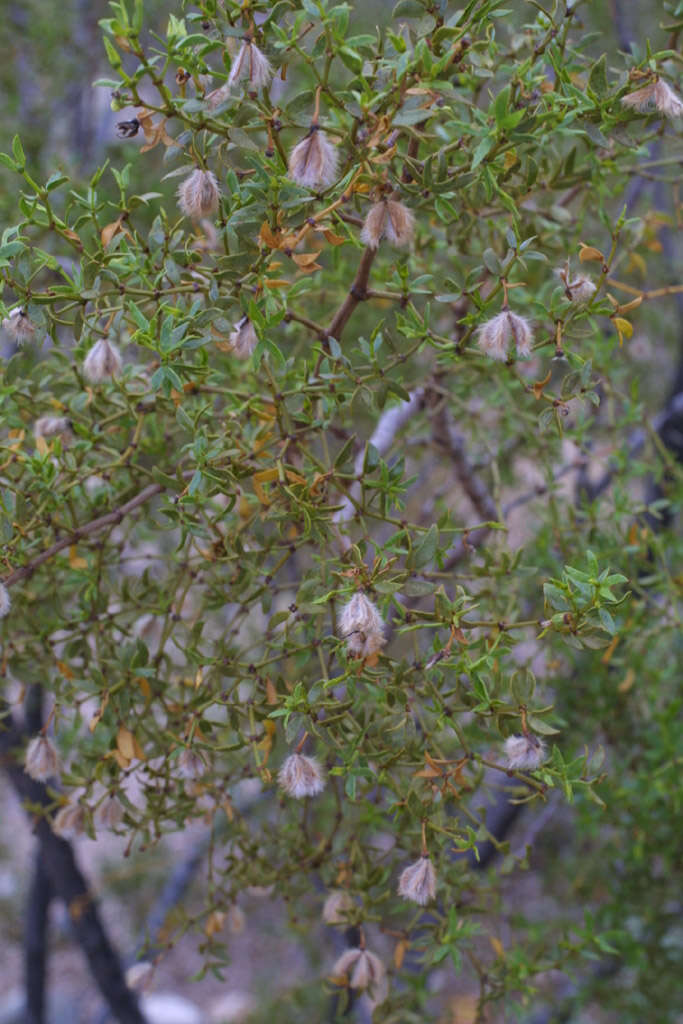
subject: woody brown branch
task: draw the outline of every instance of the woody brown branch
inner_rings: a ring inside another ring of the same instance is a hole
[[[119,506],[107,513],[70,531],[68,535],[56,542],[24,566],[13,571],[2,581],[6,587],[30,577],[38,567],[66,548],[71,546],[80,540],[109,526],[117,525],[131,512],[165,489],[162,484],[156,483],[147,486],[142,491],[127,502]]]
[[[74,935],[88,961],[93,976],[112,1013],[121,1024],[145,1024],[145,1019],[139,1008],[136,997],[126,984],[119,958],[109,939],[101,921],[95,900],[77,863],[70,843],[54,833],[47,815],[41,815],[33,828],[40,844],[42,867],[51,890],[65,905],[69,913]],[[17,795],[23,803],[34,808],[46,808],[52,806],[54,802],[45,785],[30,778],[18,762],[15,752],[24,745],[25,736],[6,713],[0,733],[0,763]],[[0,701],[0,709],[6,711],[5,703]]]

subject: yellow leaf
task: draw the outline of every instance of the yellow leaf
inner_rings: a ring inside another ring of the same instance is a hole
[[[604,256],[602,252],[595,247],[586,245],[583,243],[579,243],[581,248],[579,259],[581,263],[592,261],[598,261],[604,264]]]
[[[476,1024],[478,1017],[478,998],[474,995],[465,994],[454,997],[449,1004],[449,1011],[448,1024]]]
[[[542,397],[543,391],[545,387],[549,382],[551,378],[551,371],[550,369],[544,379],[540,381],[536,381],[533,385],[533,392],[536,399],[538,400]]]
[[[306,486],[306,479],[292,470],[287,469],[285,472],[287,479],[291,482],[298,483]]]
[[[348,239],[344,236],[338,235],[330,229],[324,229],[323,234],[327,242],[334,246],[338,246],[344,244]]]
[[[293,253],[292,256],[293,261],[301,268],[305,268],[315,264],[319,254],[320,253],[314,252],[312,253]]]
[[[204,930],[206,935],[210,937],[222,931],[224,927],[226,919],[226,913],[219,911],[214,911],[208,916]]]
[[[277,467],[273,467],[256,472],[253,477],[254,485],[271,482],[277,480],[279,475]]]
[[[8,438],[14,440],[23,441],[25,434],[25,430],[18,428],[13,428],[8,431]]]
[[[152,694],[151,693],[151,689],[147,680],[143,677],[136,677],[135,681],[138,685],[144,696],[147,703],[151,701]]]
[[[109,701],[109,693],[105,691],[99,708],[92,717],[89,723],[89,730],[92,734],[101,719]]]
[[[618,685],[618,691],[623,694],[628,692],[634,685],[636,678],[635,672],[633,668],[629,668],[623,681]]]
[[[504,948],[501,941],[497,937],[490,935],[489,938],[490,943],[495,952],[498,957],[504,958]]]
[[[504,168],[506,171],[515,165],[518,161],[518,157],[516,151],[513,149],[506,151],[504,158]]]
[[[602,664],[608,665],[619,641],[619,636],[615,634],[601,657]]]
[[[130,763],[118,750],[114,750],[116,751],[111,752],[114,758],[121,769],[125,770],[129,767]]]
[[[263,283],[266,288],[276,289],[277,288],[287,287],[292,283],[286,279],[270,278],[266,278]]]
[[[117,749],[121,756],[128,762],[132,761],[136,754],[135,750],[136,746],[133,733],[124,726],[120,726],[116,738],[116,743]]]
[[[78,234],[74,231],[68,228],[61,229],[62,236],[74,242],[81,249],[83,244]]]
[[[266,700],[269,705],[274,705],[278,704],[279,700],[276,689],[270,678],[266,678]]]
[[[68,664],[62,661],[57,660],[57,667],[64,677],[70,680],[74,679],[74,673]]]
[[[35,445],[36,449],[41,456],[43,456],[47,454],[49,450],[49,446],[44,437],[43,436],[39,436],[35,438]]]
[[[88,568],[87,560],[77,555],[77,549],[76,545],[71,545],[69,549],[69,564],[72,569],[77,570],[82,570]]]
[[[267,221],[264,221],[260,229],[259,236],[260,241],[270,250],[279,248],[280,240],[273,232]]]
[[[622,314],[628,312],[636,308],[641,304],[643,300],[643,296],[641,295],[625,304],[618,306],[617,313]]]
[[[619,334],[620,346],[623,342],[624,335],[628,339],[630,339],[633,333],[633,326],[629,321],[620,317],[612,317],[613,322]]]
[[[101,245],[106,248],[113,238],[121,229],[122,218],[121,216],[115,221],[110,223],[103,228],[101,232]]]
[[[642,255],[636,252],[631,252],[629,255],[629,259],[626,268],[628,270],[636,268],[641,273],[642,277],[645,277],[647,272],[647,267],[646,262]]]
[[[405,954],[408,948],[408,944],[405,939],[401,939],[396,945],[393,958],[395,967],[399,971],[401,968],[404,960]]]

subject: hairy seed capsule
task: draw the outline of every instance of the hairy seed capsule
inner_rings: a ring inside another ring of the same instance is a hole
[[[106,338],[102,338],[97,341],[86,357],[83,364],[83,374],[93,383],[98,383],[109,377],[114,377],[120,374],[122,367],[122,359],[117,347]]]
[[[384,238],[396,247],[405,247],[413,240],[415,222],[413,213],[402,203],[394,200],[383,200],[371,206],[366,216],[361,233],[361,240],[366,245],[374,249],[378,247],[380,240]]]
[[[500,361],[505,361],[508,357],[513,343],[517,354],[523,356],[530,356],[533,339],[533,332],[530,324],[526,319],[508,310],[504,310],[495,317],[481,325],[478,332],[478,342],[482,351],[491,358]]]
[[[237,323],[234,329],[229,336],[229,341],[231,345],[231,351],[240,359],[246,359],[250,357],[258,343],[258,337],[251,321],[245,315]]]
[[[278,774],[278,781],[280,786],[286,794],[298,799],[319,794],[325,787],[325,779],[324,772],[318,760],[298,753],[292,753],[284,762]]]
[[[401,874],[398,887],[398,894],[422,906],[427,904],[435,898],[436,890],[436,873],[432,862],[428,855],[423,855],[418,861],[405,868]]]
[[[41,782],[46,782],[60,772],[61,765],[58,753],[52,741],[46,736],[38,735],[31,740],[27,747],[25,758],[25,771],[32,778]]]
[[[332,890],[327,897],[323,906],[322,917],[324,923],[333,926],[347,927],[349,921],[349,914],[354,908],[354,903],[352,898],[347,890]]]
[[[346,978],[350,987],[368,993],[375,1003],[379,1004],[384,1001],[388,993],[388,987],[384,965],[375,954],[366,949],[354,948],[345,951],[337,960],[332,971],[333,976],[339,978]]]
[[[98,806],[94,814],[94,820],[95,824],[103,828],[110,829],[115,829],[123,822],[124,810],[122,805],[118,798],[114,795],[110,793]]]
[[[376,606],[364,593],[355,593],[342,610],[339,622],[340,634],[346,642],[348,652],[352,657],[367,658],[378,653],[385,644],[384,629],[384,623]]]
[[[181,183],[178,189],[178,204],[182,213],[195,220],[215,214],[218,209],[220,194],[217,180],[213,172],[197,168]]]
[[[338,149],[330,142],[325,133],[317,124],[313,124],[305,138],[294,147],[290,154],[288,168],[290,178],[303,187],[315,189],[327,189],[333,184],[337,176],[338,156]]]
[[[662,114],[670,118],[677,118],[683,116],[683,102],[673,89],[660,79],[656,79],[640,89],[622,97],[621,101],[624,106],[646,114],[653,108]]]
[[[69,803],[59,809],[52,822],[52,829],[55,834],[65,839],[72,840],[77,838],[84,833],[85,825],[85,815],[83,807],[78,803]]]
[[[259,48],[249,39],[245,39],[233,63],[228,80],[228,85],[233,85],[240,81],[246,80],[249,89],[256,92],[269,84],[273,71],[269,61]]]
[[[23,308],[15,308],[10,312],[8,317],[2,319],[2,326],[11,338],[18,344],[22,344],[31,339],[35,332],[35,327]]]
[[[520,736],[511,736],[506,739],[504,749],[508,764],[508,768],[513,769],[535,770],[542,763],[546,756],[545,744],[533,734],[527,734]]]

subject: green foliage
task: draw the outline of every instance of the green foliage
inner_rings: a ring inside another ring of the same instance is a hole
[[[640,274],[655,263],[657,215],[627,209],[624,192],[656,139],[664,168],[681,139],[659,116],[634,113],[620,99],[658,74],[675,82],[674,51],[594,54],[575,7],[505,9],[499,0],[453,4],[402,0],[378,28],[365,26],[351,5],[298,0],[183,4],[151,29],[143,3],[120,0],[100,22],[112,77],[100,80],[128,121],[126,148],[83,181],[59,170],[40,174],[18,134],[1,160],[21,194],[0,242],[3,317],[21,308],[32,331],[1,371],[0,532],[12,609],[0,632],[7,678],[41,685],[54,702],[54,733],[68,767],[61,780],[93,816],[105,792],[118,794],[132,851],[208,816],[214,833],[204,909],[177,926],[202,932],[207,970],[224,964],[228,953],[207,923],[251,886],[273,886],[292,909],[294,932],[319,919],[322,891],[345,885],[355,901],[348,920],[391,954],[377,927],[392,937],[391,988],[373,1019],[405,1022],[435,1012],[426,979],[433,965],[450,964],[475,991],[481,1016],[490,1004],[528,1006],[541,973],[617,952],[640,979],[610,1003],[640,1021],[655,961],[675,940],[668,882],[675,844],[668,807],[680,758],[671,724],[680,578],[673,578],[674,539],[645,526],[641,478],[652,472],[664,495],[650,513],[671,511],[680,474],[659,442],[634,455],[629,436],[646,411],[628,342],[639,316]],[[501,842],[501,877],[469,869],[464,855],[490,838],[480,804],[501,790],[539,815],[557,797],[591,850],[585,872],[571,842],[554,867],[550,837],[538,837],[539,863],[569,897],[542,925],[502,885],[530,857]],[[362,590],[391,627],[382,652],[356,659],[339,624],[346,602]],[[292,179],[287,157],[318,121],[339,156],[337,173],[314,189]],[[413,211],[416,235],[404,248],[363,246],[359,235],[371,205],[388,197]],[[303,803],[277,791],[277,772],[287,755],[301,745],[327,766],[325,792]],[[481,349],[479,328],[508,305],[535,328],[528,359],[519,344],[496,362]],[[600,499],[574,502],[563,484],[593,448],[613,458],[615,487]],[[418,858],[425,840],[440,881],[428,914],[395,896],[399,871]],[[182,217],[172,191],[196,168],[215,173],[221,192],[215,216]],[[247,33],[276,69],[270,89],[228,80]],[[520,732],[546,741],[549,749],[536,768],[508,770],[501,744]],[[89,380],[87,354],[105,337],[123,352],[123,371]],[[318,982],[279,1003],[280,1021],[318,1014],[324,987]],[[242,316],[256,331],[255,351],[240,362],[233,343]],[[206,772],[188,779],[181,760],[188,749],[202,757]],[[579,274],[593,281],[595,293],[578,303],[570,283]],[[45,415],[69,420],[51,432],[34,426]]]

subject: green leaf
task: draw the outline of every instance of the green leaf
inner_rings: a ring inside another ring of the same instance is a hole
[[[471,165],[471,170],[474,170],[485,158],[493,147],[495,140],[494,136],[489,136],[480,140],[473,153]]]
[[[418,546],[413,549],[411,561],[412,568],[421,568],[433,562],[437,547],[439,532],[437,527],[434,523],[429,529]]]
[[[588,82],[588,87],[600,98],[606,95],[609,90],[606,73],[606,54],[603,54],[593,65],[590,72]]]
[[[19,135],[15,135],[12,142],[12,148],[14,156],[18,166],[17,169],[24,168],[26,161],[24,152]]]

